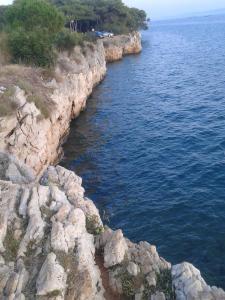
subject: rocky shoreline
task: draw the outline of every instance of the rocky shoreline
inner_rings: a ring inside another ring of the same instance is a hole
[[[10,97],[18,106],[16,113],[7,117],[0,117],[0,289],[0,299],[75,299],[79,300],[144,299],[156,300],[173,299],[205,299],[225,299],[225,292],[221,289],[208,286],[197,269],[188,262],[173,266],[158,255],[156,247],[146,242],[135,244],[123,236],[122,230],[113,231],[103,224],[97,208],[91,200],[85,197],[85,192],[82,186],[82,179],[70,171],[58,166],[51,166],[60,156],[62,142],[69,129],[70,120],[79,115],[93,89],[106,75],[106,63],[120,59],[126,54],[141,52],[141,39],[139,33],[127,36],[121,36],[99,42],[95,45],[87,43],[84,48],[76,47],[73,53],[61,53],[51,81],[41,77],[39,71],[31,68],[20,67],[21,76],[30,84],[35,83],[46,97],[46,106],[50,100],[54,107],[43,117],[44,109],[38,102],[29,101],[30,89],[25,83],[16,82],[11,66],[4,67],[4,80],[0,78],[0,93],[10,90],[9,84],[13,86],[13,93]]]

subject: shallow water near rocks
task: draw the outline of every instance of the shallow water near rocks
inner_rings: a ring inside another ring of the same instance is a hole
[[[109,65],[107,77],[103,83],[97,87],[88,102],[87,109],[72,123],[69,137],[64,147],[65,156],[61,164],[74,171],[83,178],[83,184],[86,190],[86,195],[95,201],[103,216],[113,229],[122,228],[126,236],[135,241],[146,240],[156,245],[161,256],[174,263],[189,261],[199,268],[207,281],[225,288],[225,42],[225,16],[217,16],[153,23],[151,29],[143,33],[143,51],[141,55],[129,56],[122,61]]]

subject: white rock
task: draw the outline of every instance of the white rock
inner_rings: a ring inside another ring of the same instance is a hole
[[[41,241],[44,236],[44,231],[46,224],[43,220],[42,217],[40,209],[39,203],[43,203],[43,198],[42,201],[39,197],[43,196],[43,193],[39,194],[40,190],[37,186],[32,189],[32,194],[31,199],[28,205],[28,210],[27,208],[29,218],[29,222],[27,227],[26,232],[20,244],[18,252],[18,257],[23,256],[24,256],[27,250],[28,243],[29,244],[32,240],[32,242],[37,243]],[[44,197],[45,201],[48,199]]]
[[[108,241],[104,248],[104,266],[108,268],[121,263],[124,259],[124,257],[128,249],[126,242],[123,236],[123,234],[121,230],[118,230],[114,232],[109,242]]]
[[[56,259],[56,255],[53,253],[49,253],[42,267],[38,276],[37,283],[36,282],[37,294],[39,296],[44,296],[50,293],[54,292],[58,292],[62,299],[65,292],[67,276],[62,266],[58,263]]]
[[[172,274],[173,284],[175,288],[176,298],[178,300],[188,299],[189,300],[197,300],[202,299],[207,300],[216,299],[221,300],[225,300],[225,292],[220,289],[213,287],[208,286],[202,277],[199,270],[195,268],[192,264],[186,262],[176,265],[172,267]]]
[[[138,265],[132,262],[129,262],[127,269],[128,273],[133,276],[137,276],[140,271],[140,269]]]

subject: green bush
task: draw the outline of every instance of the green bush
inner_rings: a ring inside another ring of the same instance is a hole
[[[54,42],[56,36],[63,26],[63,18],[62,14],[58,12],[56,8],[43,0],[18,0],[6,11],[6,16],[9,39],[9,49],[12,55],[13,62],[18,63],[22,62],[22,63],[44,67],[53,65],[55,61]]]
[[[73,50],[74,47],[78,45],[82,45],[83,43],[84,38],[83,34],[75,32],[70,32],[70,30],[68,29],[64,29],[63,31],[59,32],[59,33],[56,38],[55,43],[57,49],[61,51],[65,50],[69,50],[69,51]]]
[[[56,58],[53,50],[53,46],[49,42],[48,35],[44,34],[43,31],[28,31],[28,32],[21,28],[19,28],[10,32],[9,37],[9,47],[14,63],[19,63],[21,62],[25,64],[34,65],[43,67],[48,66],[48,67],[54,64]]]

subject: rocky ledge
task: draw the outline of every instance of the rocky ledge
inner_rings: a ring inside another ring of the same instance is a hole
[[[123,236],[121,229],[114,231],[102,223],[99,213],[93,202],[85,196],[81,178],[60,166],[49,166],[40,179],[36,180],[32,170],[12,156],[1,152],[0,159],[0,299],[13,299],[17,300],[30,299],[69,299],[80,300],[145,299],[154,300],[177,299],[205,299],[225,299],[225,293],[220,289],[208,286],[201,276],[199,271],[190,264],[186,263],[173,266],[157,254],[156,247],[146,242],[135,244]]]

